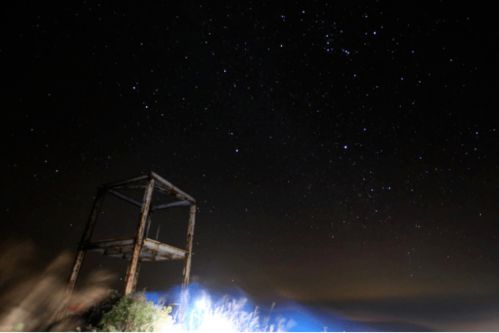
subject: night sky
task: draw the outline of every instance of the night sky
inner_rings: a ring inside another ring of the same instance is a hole
[[[136,3],[75,1],[56,3],[18,1],[2,11],[2,163],[1,239],[29,239],[35,243],[42,264],[64,250],[75,251],[98,185],[153,170],[196,198],[199,204],[194,248],[193,279],[213,287],[240,287],[258,298],[284,297],[307,303],[334,304],[364,314],[363,321],[376,317],[373,311],[387,310],[378,316],[402,318],[394,310],[412,303],[410,313],[424,321],[436,314],[425,314],[416,304],[438,304],[439,311],[464,312],[472,319],[499,312],[499,194],[498,31],[495,11],[484,4],[435,1],[430,3],[313,1],[141,2]],[[179,281],[180,267],[154,263],[150,269],[144,266],[139,288],[160,289]],[[123,217],[106,221],[107,230],[123,231]],[[108,268],[107,262],[94,255],[86,266]],[[137,224],[137,211],[124,212],[132,228]],[[117,278],[127,265],[117,260]],[[166,218],[160,233],[166,237],[168,227]]]

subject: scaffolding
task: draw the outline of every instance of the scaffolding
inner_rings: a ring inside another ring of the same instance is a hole
[[[67,290],[68,297],[75,287],[83,262],[88,251],[94,251],[110,257],[122,258],[128,260],[128,266],[126,272],[123,291],[126,296],[135,291],[141,262],[180,260],[184,261],[182,276],[182,283],[184,287],[189,283],[191,266],[194,229],[197,208],[195,199],[172,184],[154,172],[150,172],[146,175],[107,184],[99,187],[93,206],[82,236],[68,281]],[[140,208],[139,222],[134,237],[122,239],[117,238],[101,240],[93,240],[92,237],[95,226],[103,205],[103,199],[107,193],[130,204]],[[189,207],[186,243],[184,248],[179,248],[148,237],[148,233],[151,222],[151,212],[182,206]],[[129,189],[140,189],[144,191],[143,200],[139,201],[122,192]],[[167,201],[153,204],[152,199],[156,190],[167,195]]]

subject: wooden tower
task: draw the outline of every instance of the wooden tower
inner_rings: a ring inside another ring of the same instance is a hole
[[[126,259],[128,263],[124,285],[124,294],[127,295],[134,292],[137,283],[139,270],[141,262],[155,261],[184,260],[182,280],[184,287],[189,283],[196,210],[196,200],[154,172],[150,172],[149,174],[104,185],[99,188],[89,217],[82,236],[67,285],[67,296],[71,295],[74,288],[87,251],[96,251],[108,256]],[[134,237],[123,239],[92,240],[92,235],[106,194],[112,195],[140,209],[139,219]],[[147,237],[148,229],[151,223],[151,212],[179,206],[189,206],[189,211],[187,229],[187,238],[185,248],[179,248]],[[141,202],[121,192],[125,189],[140,189],[144,191],[143,200]],[[155,191],[164,192],[170,200],[153,205],[152,200]]]

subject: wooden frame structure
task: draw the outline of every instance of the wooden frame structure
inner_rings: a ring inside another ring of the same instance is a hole
[[[149,172],[149,174],[104,185],[99,188],[89,217],[80,242],[67,285],[67,295],[70,296],[75,287],[87,251],[96,251],[108,256],[123,258],[129,260],[124,286],[124,294],[127,295],[135,291],[141,262],[150,261],[184,260],[182,279],[183,286],[189,284],[192,255],[192,248],[196,213],[197,209],[195,199],[172,184],[154,172]],[[93,241],[92,236],[103,202],[104,196],[108,193],[141,209],[135,237],[126,239],[112,239]],[[189,213],[185,248],[183,249],[146,237],[151,222],[150,212],[180,206],[189,206]],[[145,189],[142,202],[128,196],[120,191],[124,189]],[[172,201],[153,205],[152,200],[154,191],[164,192]]]

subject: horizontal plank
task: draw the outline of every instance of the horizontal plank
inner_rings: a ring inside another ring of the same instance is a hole
[[[180,200],[182,201],[177,201],[164,204],[157,205],[152,207],[151,211],[155,211],[168,208],[175,207],[184,206],[188,206],[192,203],[186,200]]]
[[[187,252],[186,250],[152,239],[146,238],[139,258],[144,261],[153,261],[176,260],[184,259]],[[129,258],[133,249],[134,239],[132,238],[128,238],[126,239],[112,239],[96,241],[90,243],[86,246],[86,250],[98,252],[106,256],[124,258]]]

